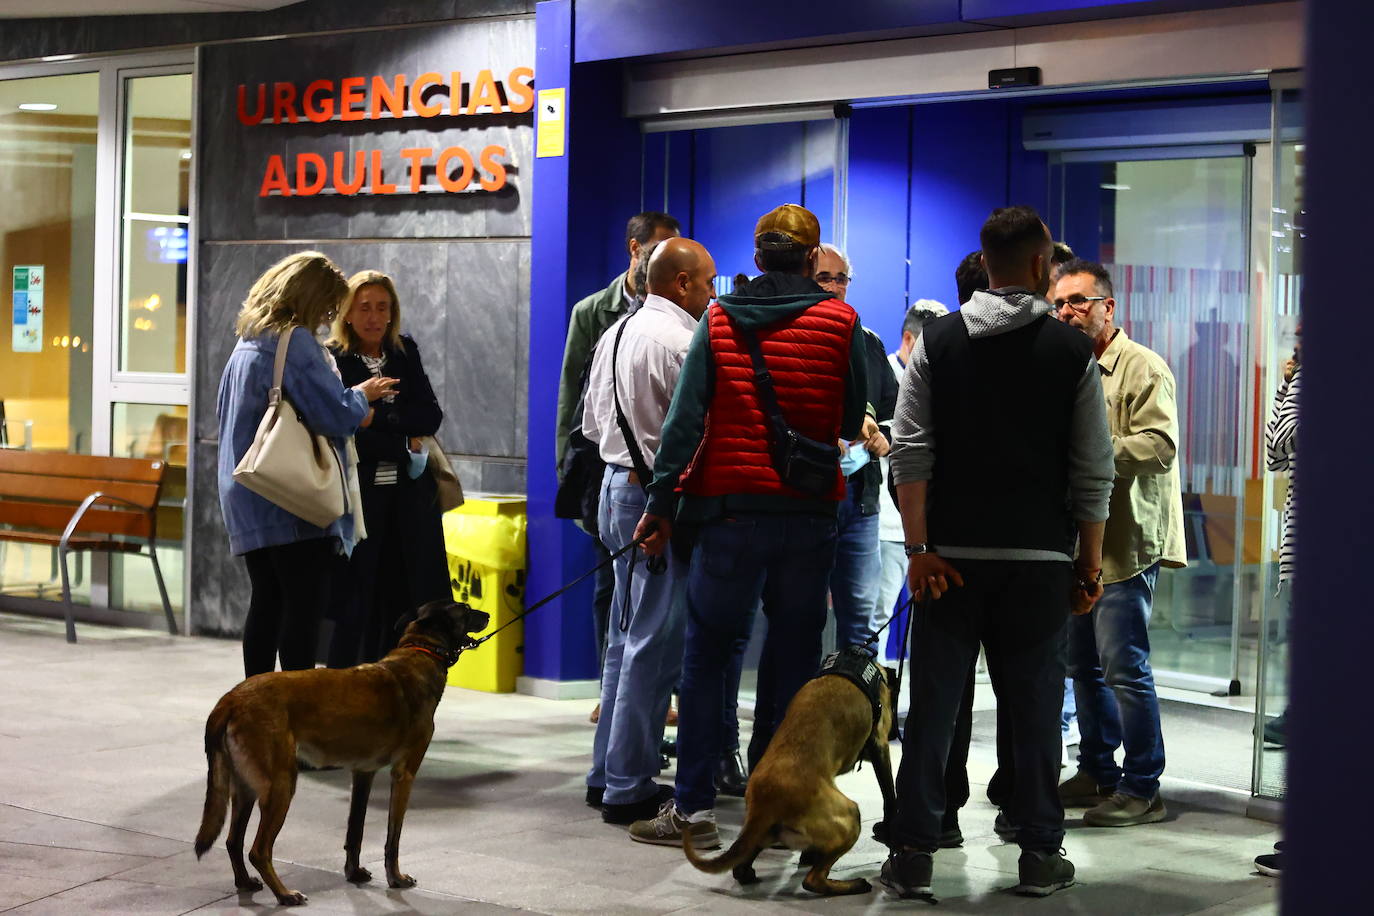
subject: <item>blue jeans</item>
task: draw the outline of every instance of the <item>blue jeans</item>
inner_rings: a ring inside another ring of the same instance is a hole
[[[704,524],[692,557],[686,585],[687,620],[679,708],[676,802],[687,813],[714,808],[716,791],[714,781],[724,741],[721,715],[728,676],[739,639],[748,639],[759,599],[769,624],[759,664],[754,734],[750,749],[750,761],[757,761],[795,693],[818,671],[826,613],[826,589],[835,554],[836,520],[816,515],[739,514]]]
[[[1157,563],[1128,580],[1107,585],[1103,595],[1090,614],[1070,618],[1068,653],[1070,674],[1074,681],[1080,733],[1079,767],[1104,785],[1138,798],[1153,799],[1166,763],[1159,708],[1149,658],[1148,627],[1159,569]],[[1116,748],[1125,747],[1122,766],[1115,764]]]
[[[878,513],[864,515],[855,497],[859,484],[852,478],[847,484],[846,498],[840,502],[837,519],[838,533],[834,565],[830,578],[830,595],[836,621],[836,649],[863,644],[873,635],[873,621],[879,593],[882,562],[879,550]],[[876,654],[876,647],[870,647],[870,654]]]
[[[903,595],[907,577],[908,565],[903,541],[880,541],[879,550],[881,565],[877,598],[871,625],[875,631],[887,624],[894,615],[898,599]],[[900,633],[895,640],[890,630],[885,632],[879,643],[880,653],[886,658],[892,658],[893,654],[884,651],[883,647],[899,645]]]
[[[687,571],[684,564],[672,557],[669,547],[667,571],[659,574],[650,573],[644,558],[636,549],[614,562],[615,587],[606,639],[606,650],[601,689],[601,711],[594,738],[593,764],[587,776],[587,785],[605,788],[604,801],[608,804],[630,804],[650,797],[656,790],[653,779],[659,773],[659,751],[671,690],[681,671],[684,613],[681,584]],[[645,494],[638,484],[629,482],[628,469],[608,465],[603,479],[599,512],[600,536],[606,548],[614,553],[630,542],[645,505]]]

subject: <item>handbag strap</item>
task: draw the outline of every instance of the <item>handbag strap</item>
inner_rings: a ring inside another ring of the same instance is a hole
[[[761,405],[772,426],[776,439],[773,447],[777,450],[793,433],[781,410],[771,374],[766,365],[759,340],[754,330],[736,324],[736,328],[747,345],[754,371],[754,381]]]
[[[284,371],[290,339],[294,326],[288,326],[279,334],[274,362],[273,379],[272,387],[269,392],[269,407],[274,407],[281,401]]]
[[[628,317],[621,322],[614,341],[612,357],[611,376],[614,403],[618,428],[624,439],[635,471],[639,479],[641,488],[647,491],[651,476],[647,463],[633,433],[622,407],[618,392],[616,369],[621,338],[629,319]]]

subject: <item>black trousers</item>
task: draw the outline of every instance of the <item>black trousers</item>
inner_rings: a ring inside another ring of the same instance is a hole
[[[1001,706],[1006,707],[1005,730],[1016,774],[1008,813],[1020,827],[1018,841],[1024,850],[1058,850],[1063,838],[1063,810],[1057,790],[1061,749],[1060,719],[1065,671],[1063,640],[1072,576],[1070,563],[954,560],[966,583],[918,610],[913,641],[910,714],[907,721],[903,757],[897,777],[898,813],[895,839],[903,845],[934,852],[948,803],[957,801],[945,783],[956,728],[980,642],[986,650],[991,678]]]
[[[330,572],[334,568],[338,541],[333,536],[251,550],[243,556],[251,584],[251,597],[243,634],[243,653],[245,677],[275,670],[279,655],[282,671],[314,668],[320,619],[330,594],[329,584]]]
[[[328,667],[340,668],[380,659],[395,647],[400,635],[398,623],[424,603],[451,596],[441,517],[435,498],[435,484],[427,473],[411,481],[402,469],[395,484],[382,486],[364,483],[361,490],[367,537],[355,546],[348,564],[347,588],[337,590],[335,627],[328,653]],[[373,470],[366,469],[368,481]]]

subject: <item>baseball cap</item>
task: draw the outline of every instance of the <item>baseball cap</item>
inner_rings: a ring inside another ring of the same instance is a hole
[[[757,247],[772,250],[783,250],[799,247],[810,249],[820,245],[820,227],[816,216],[805,208],[795,204],[784,204],[769,212],[759,219],[755,229],[755,242]]]

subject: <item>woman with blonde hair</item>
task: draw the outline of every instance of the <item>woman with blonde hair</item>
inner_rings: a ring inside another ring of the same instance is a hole
[[[335,604],[335,627],[329,649],[328,664],[335,668],[378,659],[393,647],[397,639],[396,624],[401,617],[426,602],[451,595],[435,481],[426,471],[427,457],[419,439],[436,433],[444,416],[423,367],[416,341],[401,332],[401,304],[392,278],[378,271],[365,269],[349,279],[347,304],[334,319],[328,344],[345,384],[361,384],[384,375],[398,380],[395,389],[373,405],[373,420],[357,433],[358,476],[368,536],[350,556],[351,599]]]
[[[274,670],[279,655],[282,670],[314,668],[320,616],[329,596],[329,576],[336,555],[351,548],[354,534],[352,514],[346,513],[326,528],[317,527],[242,486],[233,479],[233,471],[248,450],[268,406],[278,340],[283,331],[290,331],[282,387],[308,429],[330,437],[343,461],[347,438],[371,419],[370,403],[394,391],[395,379],[372,377],[350,389],[344,386],[313,332],[334,317],[349,291],[341,271],[322,253],[309,251],[289,255],[267,270],[253,285],[239,313],[235,329],[240,338],[225,366],[218,393],[219,439],[218,481],[221,507],[233,554],[243,557],[252,587],[243,638],[245,677]]]

